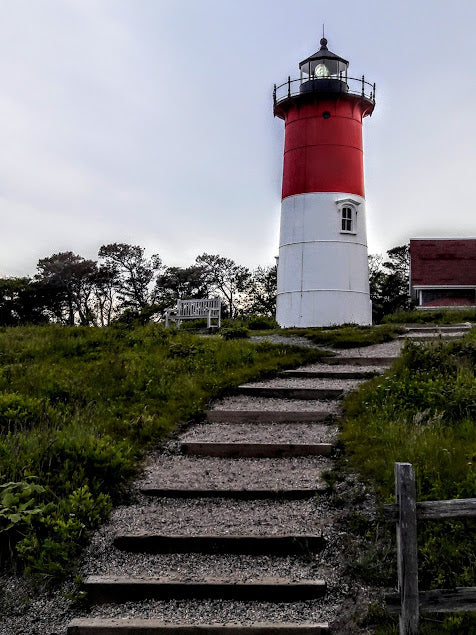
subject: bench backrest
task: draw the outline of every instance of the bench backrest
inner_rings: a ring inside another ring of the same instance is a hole
[[[221,298],[217,297],[217,298],[198,299],[186,300],[177,300],[177,314],[180,316],[190,317],[195,316],[206,316],[210,310],[214,313],[220,311]]]

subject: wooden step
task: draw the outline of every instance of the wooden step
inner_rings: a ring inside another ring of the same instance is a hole
[[[140,489],[141,493],[147,496],[170,498],[227,498],[235,500],[253,500],[257,499],[288,500],[298,500],[311,498],[325,490],[325,484],[318,488],[257,489],[232,489],[228,488],[224,489],[188,488],[166,488],[151,486],[145,486]]]
[[[316,443],[312,444],[306,443],[299,444],[275,443],[260,443],[254,442],[248,443],[234,442],[230,443],[208,442],[185,442],[180,445],[181,452],[186,455],[215,457],[226,458],[234,457],[247,458],[271,458],[286,457],[309,456],[329,456],[333,449],[332,443]]]
[[[208,553],[259,554],[290,554],[316,552],[321,550],[325,544],[324,537],[314,534],[252,535],[195,535],[191,536],[158,534],[144,531],[128,534],[117,534],[114,540],[114,545],[118,548],[125,551],[155,553]]]
[[[410,333],[403,334],[398,336],[398,339],[403,340],[411,340],[415,342],[424,342],[440,340],[457,340],[465,334],[463,332],[457,333],[435,332],[431,333],[429,332],[428,334]]]
[[[179,580],[173,580],[166,578],[119,576],[90,576],[84,580],[82,587],[87,592],[89,600],[95,603],[136,601],[146,599],[202,599],[206,598],[251,601],[288,602],[304,601],[321,597],[326,593],[326,583],[322,580],[307,580],[293,581],[281,578],[271,578],[260,580],[243,581],[233,580],[206,579],[201,581]]]
[[[156,619],[124,618],[83,618],[73,620],[68,626],[67,635],[160,635],[164,634],[172,635],[316,635],[329,632],[328,623],[315,624],[311,623],[258,623],[246,625],[228,624],[221,625],[217,624],[176,624],[166,623]]]
[[[304,378],[327,379],[368,379],[376,376],[380,374],[377,370],[357,370],[341,371],[331,368],[328,370],[301,370],[297,369],[293,370],[286,370],[281,372],[279,376],[286,377]]]
[[[329,365],[344,365],[367,366],[391,366],[396,361],[397,357],[367,357],[363,356],[347,357],[342,357],[337,356],[333,357],[324,357],[318,362]]]
[[[238,387],[240,394],[249,396],[288,399],[311,400],[321,400],[338,399],[343,396],[344,390],[340,388],[307,388],[281,387],[246,385],[242,385]]]
[[[304,411],[290,411],[268,410],[257,409],[255,410],[210,410],[205,412],[207,420],[211,423],[221,423],[225,424],[244,423],[316,423],[331,422],[335,420],[337,415],[326,410]]]
[[[439,325],[415,326],[407,326],[404,330],[408,333],[424,333],[433,332],[452,333],[467,332],[471,329],[471,325],[465,324],[457,324],[455,325],[446,325],[437,326]]]

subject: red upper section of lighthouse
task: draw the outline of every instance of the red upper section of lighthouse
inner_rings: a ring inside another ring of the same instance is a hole
[[[301,78],[286,83],[274,90],[274,114],[285,120],[285,140],[282,197],[313,192],[340,192],[364,196],[363,154],[362,141],[362,119],[373,112],[376,87],[362,80],[354,80],[346,75],[348,62],[328,51],[324,37],[319,52],[300,63]]]
[[[299,100],[289,105],[285,116],[286,120],[282,197],[309,192],[342,192],[355,194],[364,197],[363,152],[362,145],[362,117],[366,114],[367,104],[358,98],[348,95],[334,95],[309,103],[303,103]]]

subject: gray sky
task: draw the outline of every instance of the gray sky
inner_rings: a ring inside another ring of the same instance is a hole
[[[377,104],[373,117],[365,119],[364,136],[369,252],[378,254],[413,237],[476,235],[475,206],[469,187],[476,177],[476,91],[475,0],[370,0],[330,2],[305,0],[0,0],[0,275],[33,275],[38,259],[67,249],[93,259],[102,243],[123,242],[145,246],[149,255],[159,253],[167,265],[187,266],[203,251],[228,256],[249,267],[272,264],[277,253],[284,123],[272,115],[272,86],[298,74],[298,62],[317,50],[324,22],[329,49],[350,60],[349,74],[377,82]]]

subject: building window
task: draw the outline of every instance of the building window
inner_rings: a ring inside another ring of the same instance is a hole
[[[341,222],[341,232],[353,232],[353,211],[351,207],[343,206],[341,214],[342,215]]]
[[[358,209],[360,202],[349,198],[345,199],[337,200],[336,203],[338,218],[338,230],[341,233],[352,234],[357,235]]]

